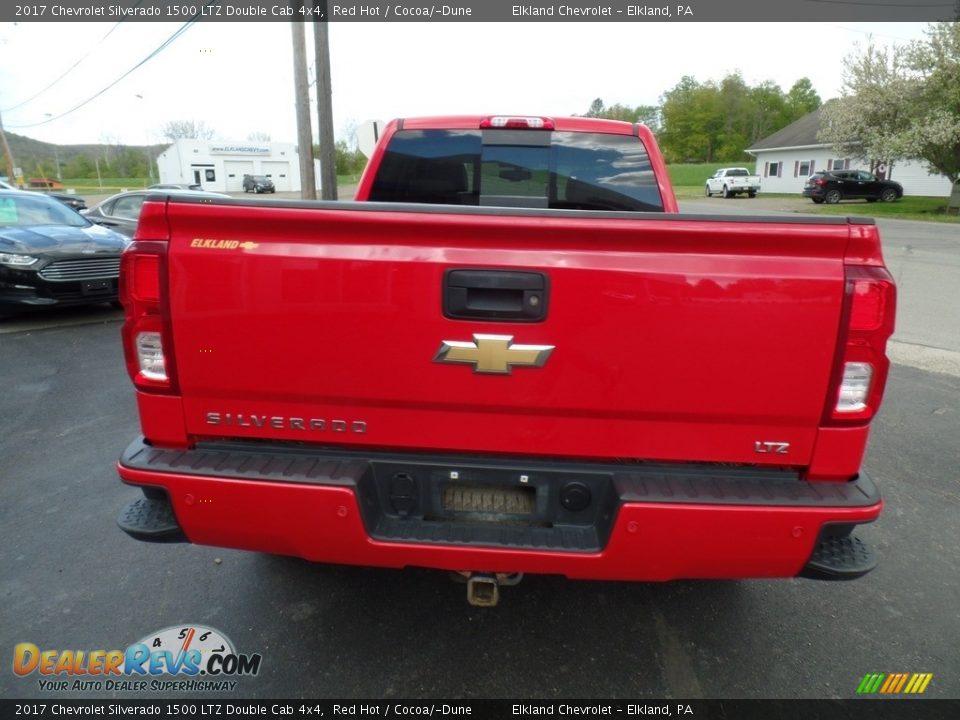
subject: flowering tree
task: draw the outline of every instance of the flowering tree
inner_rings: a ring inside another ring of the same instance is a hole
[[[924,40],[915,41],[906,46],[885,49],[869,44],[863,52],[853,54],[844,59],[844,96],[824,106],[820,141],[831,143],[840,154],[890,161],[917,157],[926,161],[930,172],[946,175],[952,182],[960,181],[960,22],[945,22],[928,26]]]

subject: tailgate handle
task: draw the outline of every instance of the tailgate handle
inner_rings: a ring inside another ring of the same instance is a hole
[[[535,322],[544,320],[547,314],[548,278],[545,273],[501,270],[457,269],[446,271],[444,276],[443,299],[443,312],[446,317],[457,319],[480,319],[523,322]]]

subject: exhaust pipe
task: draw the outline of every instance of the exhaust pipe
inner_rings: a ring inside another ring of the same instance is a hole
[[[456,573],[451,573],[451,577],[456,581],[467,583],[467,600],[470,605],[478,607],[494,607],[498,604],[500,595],[499,590],[500,586],[509,586],[518,584],[522,579],[523,573],[497,573],[493,574],[480,572],[465,571]]]

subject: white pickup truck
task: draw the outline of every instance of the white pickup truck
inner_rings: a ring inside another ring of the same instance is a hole
[[[710,197],[714,194],[721,194],[726,199],[738,194],[747,193],[752,199],[760,191],[760,177],[749,173],[748,169],[741,167],[733,168],[720,168],[714,175],[707,179],[705,187],[705,196]]]

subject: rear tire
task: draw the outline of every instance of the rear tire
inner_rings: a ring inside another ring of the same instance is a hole
[[[754,198],[757,196],[757,192],[755,190],[752,190],[748,191],[748,197],[750,198]]]
[[[726,200],[727,199],[731,198],[733,195],[727,186],[723,186],[723,196]]]
[[[835,190],[830,190],[825,194],[824,199],[825,203],[830,204],[836,204],[841,200],[842,196],[839,191],[834,189]]]
[[[897,193],[894,189],[890,188],[885,188],[880,195],[880,200],[887,203],[894,202],[897,198]]]

